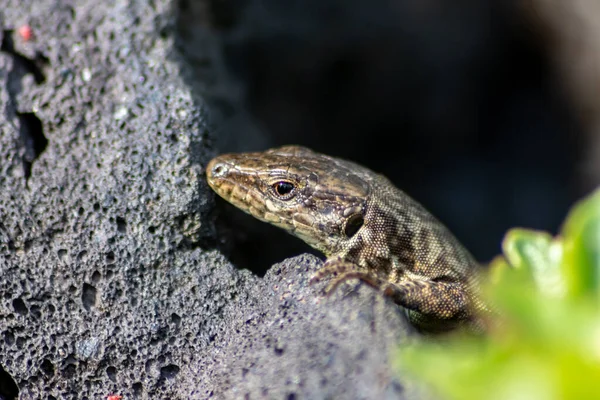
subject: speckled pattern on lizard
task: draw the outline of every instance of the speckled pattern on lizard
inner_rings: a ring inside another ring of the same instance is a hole
[[[474,258],[442,224],[418,203],[396,187],[385,177],[355,163],[321,154],[304,147],[290,145],[261,152],[226,154],[214,158],[206,167],[207,181],[216,193],[235,206],[261,220],[279,227],[300,238],[316,249],[324,253],[327,258],[322,268],[312,277],[311,283],[332,277],[324,292],[330,293],[343,282],[356,278],[379,290],[405,309],[410,320],[416,327],[425,332],[447,331],[461,325],[480,332],[483,328],[483,320],[478,316],[487,309],[479,297],[478,265]]]

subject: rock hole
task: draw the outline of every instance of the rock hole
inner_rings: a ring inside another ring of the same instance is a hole
[[[171,364],[166,366],[165,366],[160,369],[160,374],[161,378],[171,380],[169,379],[174,379],[178,373],[179,373],[180,369],[177,365]]]
[[[96,270],[92,275],[91,280],[94,284],[96,284],[100,281],[102,277],[99,271]]]
[[[65,261],[68,254],[67,250],[63,249],[59,249],[57,253],[58,256],[61,261]]]
[[[155,370],[156,361],[151,359],[152,360],[147,360],[145,364],[145,370],[146,374],[151,375],[153,370],[154,368]]]
[[[76,366],[73,364],[68,364],[62,371],[63,377],[66,379],[73,379],[76,375]]]
[[[16,346],[18,349],[22,349],[26,344],[27,340],[21,337],[19,335],[16,339]]]
[[[86,250],[82,250],[77,256],[77,260],[81,262],[86,262],[87,258],[87,252]]]
[[[112,366],[110,366],[106,368],[106,373],[108,377],[111,381],[116,382],[116,375],[117,371],[116,367]]]
[[[111,264],[115,263],[115,261],[116,257],[114,252],[113,251],[109,251],[111,252],[106,253],[106,262],[107,264]]]
[[[0,366],[0,399],[7,400],[16,400],[19,394],[19,390],[17,384],[8,372],[4,368],[1,364]]]
[[[47,147],[48,141],[43,132],[43,127],[41,122],[34,113],[16,113],[20,123],[20,135],[25,151],[23,155],[23,166],[26,179],[27,181],[30,177],[33,163]]]
[[[143,386],[141,382],[137,382],[132,385],[132,389],[134,393],[134,395],[139,397],[142,394]]]
[[[9,331],[6,331],[4,335],[4,342],[5,342],[7,346],[12,346],[15,342],[15,337],[13,333]]]
[[[44,359],[41,364],[40,367],[41,371],[48,377],[50,377],[54,376],[55,372],[55,368],[51,361],[47,359]]]
[[[96,306],[97,296],[97,292],[96,288],[92,285],[84,283],[82,293],[82,303],[84,307],[87,311]]]
[[[41,318],[42,314],[41,307],[38,305],[35,304],[30,306],[30,312],[33,317],[38,320]]]
[[[12,304],[15,311],[17,313],[21,315],[27,315],[29,311],[24,301],[20,298],[17,298],[13,300]]]
[[[121,217],[117,217],[116,220],[117,227],[117,231],[122,233],[126,233],[127,224],[125,219]]]

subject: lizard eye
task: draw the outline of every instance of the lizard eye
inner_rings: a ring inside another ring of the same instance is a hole
[[[363,225],[364,223],[364,219],[362,215],[360,214],[356,214],[352,216],[346,221],[344,228],[344,234],[349,238],[353,237]]]
[[[294,194],[295,185],[290,182],[286,181],[281,181],[274,183],[272,186],[275,193],[278,197],[284,200],[287,200],[292,198]]]

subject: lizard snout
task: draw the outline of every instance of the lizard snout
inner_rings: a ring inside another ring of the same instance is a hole
[[[211,183],[218,179],[226,176],[229,171],[230,167],[229,163],[221,161],[218,157],[209,162],[206,168],[206,172],[207,180]]]

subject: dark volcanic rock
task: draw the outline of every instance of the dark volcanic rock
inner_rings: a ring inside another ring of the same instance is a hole
[[[406,321],[400,309],[368,287],[360,284],[353,288],[348,285],[342,287],[329,298],[320,297],[317,288],[308,285],[309,276],[322,264],[315,256],[309,255],[289,259],[271,268],[263,280],[251,288],[248,299],[229,307],[225,314],[230,323],[211,349],[213,356],[200,366],[199,375],[203,375],[205,392],[199,391],[200,398],[211,392],[218,398],[270,398],[279,399],[302,398],[316,399],[339,398],[380,399],[417,398],[417,388],[403,385],[390,367],[393,347],[407,342],[407,328]]]
[[[182,62],[173,48],[173,4],[167,1],[68,2],[7,0],[0,12],[2,43],[0,54],[0,272],[0,398],[101,399],[112,393],[132,399],[240,398],[249,393],[252,398],[403,398],[414,390],[393,376],[390,353],[407,335],[408,326],[399,309],[364,286],[342,288],[332,298],[324,299],[306,281],[319,262],[315,257],[290,259],[270,270],[264,280],[235,268],[214,248],[217,239],[212,223],[213,196],[203,178],[203,167],[212,155],[203,105],[195,103],[181,77]],[[18,28],[28,23],[35,34],[29,41],[19,34]]]

